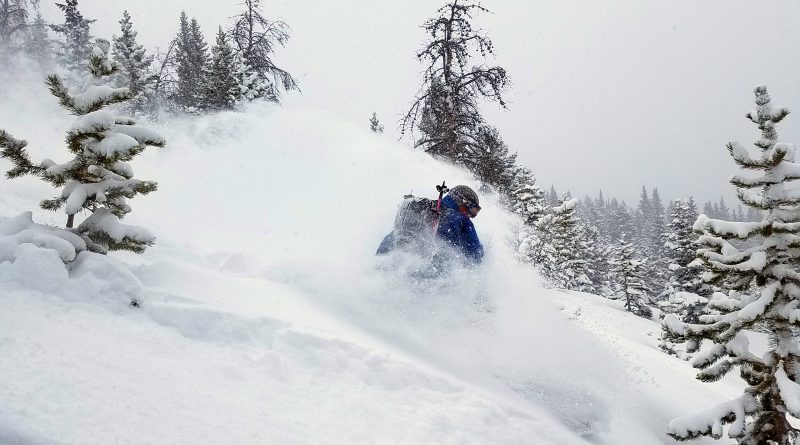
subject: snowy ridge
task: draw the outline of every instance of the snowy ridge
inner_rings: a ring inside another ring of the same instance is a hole
[[[142,198],[126,221],[149,228],[159,241],[144,254],[79,255],[68,276],[58,256],[33,245],[13,262],[0,262],[0,355],[16,359],[0,361],[0,381],[17,383],[0,387],[0,442],[77,444],[110,443],[314,444],[318,443],[641,444],[673,443],[665,434],[670,418],[718,403],[741,390],[734,384],[705,385],[696,381],[690,365],[657,350],[659,324],[624,313],[621,303],[592,295],[545,290],[533,270],[517,262],[507,238],[518,219],[502,210],[493,196],[481,196],[482,212],[474,222],[487,250],[487,261],[479,271],[456,270],[450,278],[418,284],[404,274],[402,258],[377,259],[372,254],[391,225],[397,203],[411,189],[421,196],[433,194],[433,183],[475,184],[461,172],[327,114],[257,105],[246,111],[166,122],[159,130],[170,143],[165,151],[143,153],[136,168],[159,182],[159,192]],[[34,208],[47,186],[0,181],[0,194],[11,209]],[[0,107],[0,119],[14,129],[20,114]],[[33,221],[49,222],[53,215],[36,209]],[[143,301],[140,311],[126,307],[132,296]],[[57,127],[49,140],[62,140]]]

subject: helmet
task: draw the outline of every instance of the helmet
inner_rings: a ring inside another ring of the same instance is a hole
[[[465,185],[458,185],[449,189],[449,195],[453,197],[458,204],[462,204],[468,207],[473,206],[479,206],[479,200],[478,196],[474,190],[469,187]]]

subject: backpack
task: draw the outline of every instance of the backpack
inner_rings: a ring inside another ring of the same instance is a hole
[[[406,195],[398,208],[394,224],[394,246],[402,249],[424,251],[431,249],[432,247],[440,215],[436,208],[438,203],[434,200]]]

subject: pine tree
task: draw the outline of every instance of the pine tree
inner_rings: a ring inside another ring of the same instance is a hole
[[[730,210],[724,200],[724,197],[721,197],[719,202],[717,214],[716,213],[715,218],[720,219],[727,220],[731,220],[732,214],[731,216]]]
[[[369,121],[370,123],[370,130],[374,133],[383,133],[384,131],[384,127],[379,121],[375,112],[373,112],[371,117]]]
[[[51,29],[58,34],[62,34],[62,39],[58,53],[58,61],[68,70],[74,73],[82,73],[89,60],[92,50],[90,25],[96,21],[84,18],[78,9],[78,0],[66,0],[65,3],[57,3],[58,8],[64,12],[65,20],[64,24],[60,25],[50,25]]]
[[[562,289],[590,290],[593,284],[589,277],[592,273],[586,257],[581,255],[581,249],[586,247],[581,225],[575,212],[578,200],[565,198],[559,206],[551,208],[549,212],[535,223],[534,230],[526,231],[527,239],[522,240],[518,252],[523,260],[541,268],[541,272],[551,286]]]
[[[463,158],[464,165],[473,172],[479,181],[490,186],[504,194],[510,191],[514,177],[516,161],[516,154],[511,154],[496,129],[490,125],[480,124],[476,131],[476,138],[478,145],[475,150],[469,150],[467,155]]]
[[[478,127],[483,121],[478,109],[476,99],[481,97],[497,102],[505,108],[502,92],[507,84],[506,71],[500,66],[489,67],[473,64],[471,54],[476,51],[485,56],[494,54],[494,48],[489,38],[475,31],[470,23],[474,13],[488,12],[485,8],[468,0],[460,2],[455,0],[438,9],[437,16],[427,21],[423,27],[431,37],[416,56],[425,66],[422,87],[402,121],[401,136],[418,124],[421,136],[414,144],[433,155],[458,164],[469,164],[471,157],[482,149],[481,142],[476,139]]]
[[[0,0],[0,56],[6,53],[10,53],[15,52],[21,49],[26,36],[28,26],[29,8],[34,7],[38,9],[38,0]]]
[[[157,76],[150,71],[154,59],[153,55],[146,55],[146,51],[141,44],[136,43],[137,32],[133,30],[131,17],[126,9],[120,22],[121,28],[121,35],[113,37],[113,59],[119,67],[115,80],[117,84],[126,86],[135,97],[132,103],[132,108],[141,109],[147,101],[148,96],[153,95],[153,87]]]
[[[216,44],[212,49],[212,55],[207,80],[206,92],[204,100],[204,107],[213,110],[230,110],[235,107],[240,93],[236,70],[236,63],[234,51],[227,41],[227,36],[223,31],[221,27],[219,27]]]
[[[696,262],[696,252],[700,246],[698,240],[698,235],[692,228],[698,216],[696,205],[691,197],[687,200],[675,200],[672,206],[671,215],[672,219],[667,228],[665,247],[666,258],[670,274],[658,305],[664,314],[674,314],[682,321],[688,323],[699,323],[701,315],[707,314],[707,306],[713,291],[712,287],[702,281],[701,276],[704,268]],[[685,360],[690,359],[697,345],[689,345],[683,350],[672,340],[668,331],[662,331],[659,347],[664,351]]]
[[[280,99],[280,90],[277,86],[282,87],[284,91],[299,90],[297,83],[289,72],[277,66],[273,60],[273,54],[277,45],[284,46],[289,38],[289,28],[287,24],[279,20],[272,21],[264,17],[261,11],[260,0],[244,0],[245,10],[234,18],[235,22],[229,33],[232,42],[248,71],[248,82],[259,86],[250,90],[250,98],[256,93],[261,94],[252,99],[264,98],[278,103]]]
[[[649,242],[652,252],[657,256],[662,256],[664,244],[664,237],[666,222],[665,208],[662,202],[657,188],[653,188],[651,201],[652,211],[652,217],[650,225]]]
[[[530,170],[523,166],[517,165],[514,170],[514,175],[511,188],[507,196],[508,207],[515,213],[521,216],[524,224],[532,227],[536,221],[544,215],[547,207],[544,198],[544,193],[536,184],[533,175]]]
[[[703,269],[701,265],[693,264],[696,258],[696,252],[700,246],[697,233],[693,231],[693,226],[698,216],[696,206],[691,197],[686,200],[675,200],[673,206],[672,221],[667,225],[665,248],[666,257],[669,262],[668,268],[671,274],[666,286],[666,297],[670,296],[677,292],[687,292],[696,293],[706,297],[710,296],[711,288],[702,282],[700,275]],[[692,322],[697,322],[696,318]]]
[[[642,253],[648,257],[650,256],[650,240],[653,217],[653,206],[646,188],[642,186],[639,203],[634,220],[635,220],[636,230],[634,241]]]
[[[665,244],[665,234],[666,230],[665,219],[665,210],[659,194],[657,188],[653,188],[651,200],[651,218],[647,227],[648,231],[647,236],[647,278],[649,289],[663,289],[669,277],[668,263],[666,259]]]
[[[559,205],[561,200],[553,184],[551,186],[548,190],[546,194],[546,201],[549,207],[555,207]]]
[[[706,202],[704,205],[703,214],[711,218],[716,218],[716,212],[710,202]]]
[[[737,174],[731,179],[740,201],[747,206],[764,210],[766,214],[760,222],[737,223],[700,217],[695,225],[705,233],[700,240],[704,247],[697,253],[708,270],[705,277],[712,282],[723,282],[735,290],[727,296],[716,294],[709,304],[720,312],[716,315],[704,316],[698,324],[683,323],[674,315],[665,316],[664,324],[675,340],[712,341],[713,346],[702,351],[692,364],[700,370],[698,378],[704,381],[716,381],[737,367],[748,386],[743,395],[696,416],[672,420],[668,434],[681,441],[702,436],[722,437],[722,425],[728,424],[727,435],[742,444],[794,444],[800,433],[787,419],[787,414],[800,419],[800,386],[798,382],[800,347],[798,328],[800,297],[800,199],[791,184],[799,178],[800,164],[796,157],[794,145],[779,141],[775,126],[787,116],[788,109],[772,107],[766,86],[755,88],[756,109],[746,115],[761,130],[761,137],[755,144],[761,151],[760,157],[752,157],[748,150],[735,141],[726,146],[735,162],[747,170],[760,172],[755,178]],[[746,331],[756,326],[769,337],[768,351],[757,355],[750,351]],[[740,249],[737,240],[758,241],[754,246]],[[753,284],[760,290],[760,294],[736,293],[737,289],[748,291]]]
[[[36,61],[43,70],[49,69],[53,59],[53,53],[51,41],[48,35],[48,27],[38,10],[36,17],[30,27],[29,32],[24,45],[25,52],[32,60]]]
[[[234,73],[237,84],[237,90],[236,97],[237,105],[241,105],[265,97],[272,97],[274,88],[271,82],[262,78],[249,64],[239,52],[234,52]]]
[[[649,300],[651,292],[646,283],[643,277],[644,273],[644,261],[636,256],[634,246],[622,236],[615,247],[612,261],[610,263],[616,273],[618,289],[618,296],[625,301],[625,309],[641,317],[650,318],[653,312],[647,304]]]
[[[92,80],[80,94],[71,94],[58,75],[48,75],[47,84],[62,106],[77,117],[67,133],[67,148],[75,157],[69,161],[60,165],[47,158],[39,164],[32,163],[25,149],[26,143],[9,137],[7,133],[0,131],[1,156],[10,160],[14,166],[7,174],[8,179],[30,174],[37,176],[57,187],[62,187],[61,195],[42,201],[40,205],[43,209],[56,211],[63,208],[68,216],[66,227],[72,230],[75,215],[83,209],[92,213],[74,231],[84,237],[90,250],[104,253],[110,250],[126,250],[141,252],[154,241],[153,234],[142,228],[123,224],[119,221],[132,210],[125,200],[157,190],[156,182],[134,179],[132,170],[128,162],[148,146],[164,147],[164,139],[154,132],[137,126],[131,118],[119,117],[104,109],[109,105],[128,101],[133,96],[127,88],[113,88],[104,84],[117,69],[108,59],[108,41],[100,41],[93,50],[88,63]]]
[[[609,207],[609,211],[607,215],[608,219],[606,223],[608,231],[606,233],[606,239],[609,244],[613,243],[616,244],[620,238],[624,237],[629,238],[635,233],[634,221],[630,211],[625,203],[618,204],[616,199],[612,199]]]
[[[180,29],[176,39],[175,54],[176,70],[178,79],[174,99],[176,103],[186,111],[198,111],[202,109],[206,89],[207,63],[208,58],[207,51],[207,46],[196,19],[189,20],[186,14],[182,11],[180,19]]]
[[[574,289],[601,295],[606,295],[610,293],[611,285],[609,278],[611,272],[609,268],[608,259],[611,253],[608,245],[601,240],[599,231],[592,223],[579,218],[578,234],[575,245],[575,249],[573,253],[582,266],[582,271],[589,280],[579,280]]]

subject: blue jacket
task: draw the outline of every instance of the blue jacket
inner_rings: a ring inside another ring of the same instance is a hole
[[[451,244],[462,251],[467,259],[476,262],[480,262],[484,255],[484,249],[480,242],[473,224],[469,216],[459,211],[458,206],[453,198],[448,195],[442,199],[442,213],[437,232],[437,236]]]

